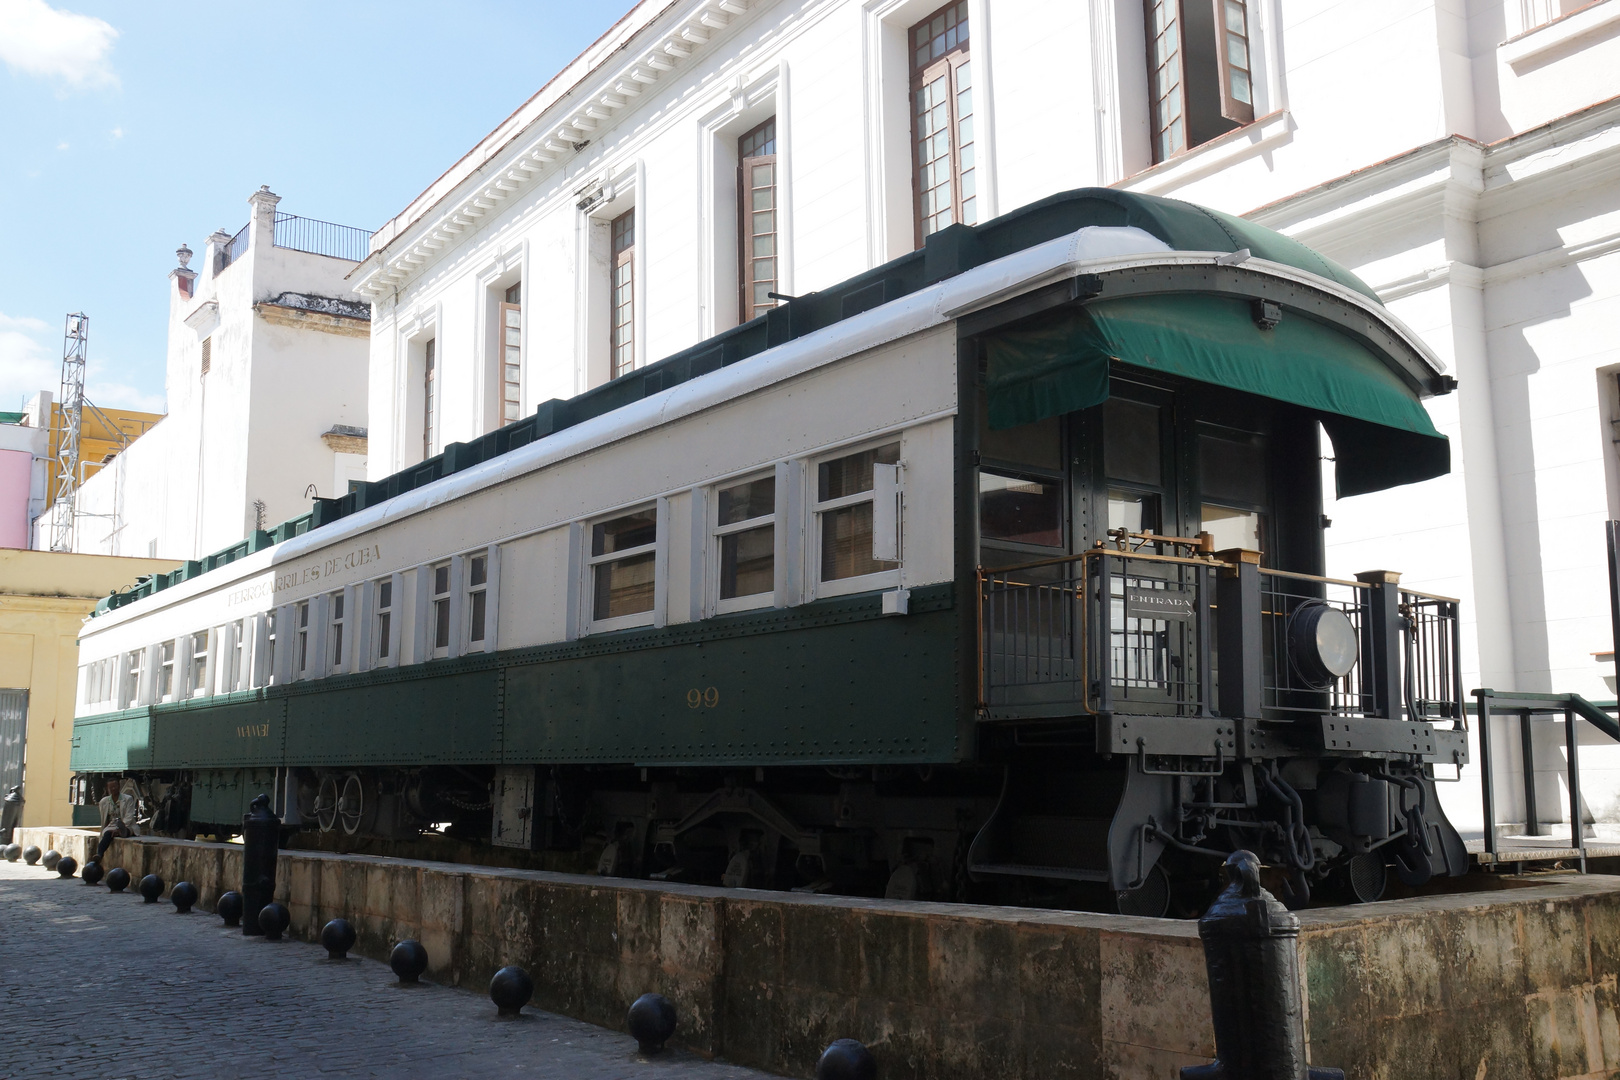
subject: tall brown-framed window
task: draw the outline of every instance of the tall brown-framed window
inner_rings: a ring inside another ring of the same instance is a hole
[[[778,290],[778,227],[776,141],[776,120],[773,116],[738,138],[739,252],[740,322],[746,322],[777,303],[769,294]]]
[[[1144,0],[1152,119],[1154,162],[1161,162],[1254,119],[1247,0]]]
[[[967,0],[954,0],[909,30],[908,41],[911,59],[912,135],[916,224],[916,240],[919,247],[928,235],[953,223],[976,224],[975,143]]]
[[[610,355],[611,359],[611,377],[616,378],[634,369],[634,278],[635,210],[631,209],[613,220],[610,225],[611,323]]]
[[[204,375],[208,374],[211,368],[211,337],[205,337],[201,344],[201,356],[200,373]]]
[[[521,418],[522,338],[521,283],[516,283],[505,290],[503,302],[499,305],[501,388],[502,386],[500,426],[513,422]]]
[[[424,345],[423,420],[423,454],[425,460],[433,455],[436,364],[436,339],[428,339]]]

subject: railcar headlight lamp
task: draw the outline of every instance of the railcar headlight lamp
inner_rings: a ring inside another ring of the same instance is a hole
[[[1290,661],[1295,672],[1307,687],[1318,690],[1327,689],[1333,682],[1349,673],[1359,657],[1359,639],[1353,624],[1342,611],[1320,600],[1309,600],[1299,606],[1290,617],[1287,630]]]

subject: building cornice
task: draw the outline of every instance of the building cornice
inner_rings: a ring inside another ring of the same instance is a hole
[[[373,234],[371,253],[348,275],[357,293],[373,300],[405,284],[466,232],[559,169],[654,90],[658,82],[712,47],[738,17],[770,0],[676,0],[660,8],[650,0],[643,1],[393,219]]]
[[[1452,135],[1249,212],[1244,217],[1325,250],[1362,245],[1369,234],[1398,235],[1437,217],[1464,222],[1463,236],[1471,236],[1481,223],[1584,190],[1620,183],[1620,98],[1612,98],[1487,145]],[[1386,303],[1446,285],[1480,289],[1620,250],[1619,233],[1580,238],[1501,262],[1481,265],[1470,241],[1452,250],[1461,255],[1400,278],[1371,284]]]
[[[353,316],[312,311],[303,308],[274,304],[267,301],[253,304],[254,311],[268,323],[303,330],[311,330],[343,336],[370,339],[370,319]]]

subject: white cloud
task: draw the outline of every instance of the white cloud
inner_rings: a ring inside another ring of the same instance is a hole
[[[118,80],[110,61],[110,53],[118,31],[104,20],[50,7],[44,0],[0,0],[0,59],[15,73],[50,80],[65,88],[79,90],[118,86]]]
[[[116,127],[110,130],[110,135],[115,139],[121,139],[124,134],[121,127]]]
[[[68,149],[70,144],[66,141],[58,142],[56,149],[59,151],[64,151]]]
[[[41,390],[49,391],[54,396],[59,393],[61,372],[60,343],[56,329],[40,319],[24,316],[9,316],[0,311],[0,411],[18,410],[25,400]],[[86,396],[98,406],[162,413],[165,405],[163,394],[134,385],[122,378],[121,366],[116,359],[107,360],[92,353],[86,371]]]

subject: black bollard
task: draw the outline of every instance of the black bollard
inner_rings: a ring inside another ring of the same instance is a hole
[[[178,914],[189,914],[193,906],[197,903],[199,896],[197,888],[189,882],[183,881],[176,884],[171,891],[170,898]]]
[[[54,871],[62,858],[61,854],[54,849],[48,849],[40,859],[40,863],[46,871]]]
[[[78,868],[78,862],[71,856],[63,856],[58,862],[56,869],[61,878],[65,879],[73,877],[74,873]]]
[[[244,901],[241,893],[233,890],[222,894],[216,903],[216,913],[223,919],[225,927],[236,927],[240,925],[244,909]]]
[[[389,964],[402,985],[418,984],[421,974],[427,970],[428,958],[425,948],[418,941],[407,939],[396,944],[391,953]]]
[[[252,800],[250,813],[243,817],[242,885],[243,907],[242,929],[243,935],[258,935],[264,933],[259,924],[259,914],[273,899],[281,821],[271,810],[269,797],[262,793]]]
[[[102,867],[99,861],[92,859],[86,863],[80,874],[83,884],[87,886],[93,886],[99,884],[105,875]]]
[[[258,914],[257,920],[266,941],[277,942],[282,940],[282,934],[290,925],[290,914],[287,908],[278,902],[273,902],[264,906]]]
[[[836,1040],[826,1048],[817,1063],[814,1074],[815,1080],[876,1080],[876,1063],[874,1057],[865,1045],[854,1039],[845,1038]]]
[[[12,786],[0,802],[0,842],[8,845],[12,842],[16,825],[20,818],[23,801],[20,791],[20,786]]]
[[[147,874],[139,880],[138,889],[146,904],[154,904],[158,900],[165,888],[162,878],[155,874]]]
[[[348,951],[354,946],[357,939],[357,933],[352,925],[344,918],[336,918],[324,925],[321,935],[321,944],[328,950],[328,960],[345,960]]]
[[[1198,923],[1205,956],[1218,1060],[1208,1065],[1182,1067],[1181,1080],[1344,1080],[1343,1070],[1306,1065],[1302,997],[1298,955],[1299,920],[1259,884],[1259,859],[1249,851],[1237,850],[1225,862],[1229,883]]]
[[[15,843],[7,843],[0,852],[7,861],[16,862],[21,857],[22,851],[21,846]]]
[[[638,998],[630,1007],[627,1018],[627,1026],[631,1035],[637,1039],[641,1054],[659,1053],[676,1028],[677,1016],[674,1007],[664,996],[654,993],[647,993]]]
[[[121,867],[116,867],[106,873],[105,882],[111,893],[121,893],[130,883],[130,876],[127,870]]]
[[[489,988],[490,999],[497,1005],[499,1016],[518,1016],[525,1005],[531,1000],[534,987],[532,979],[523,968],[516,966],[505,966],[498,970],[492,978]]]
[[[42,852],[36,845],[28,845],[22,849],[22,856],[25,863],[29,865],[34,865],[39,862]]]

